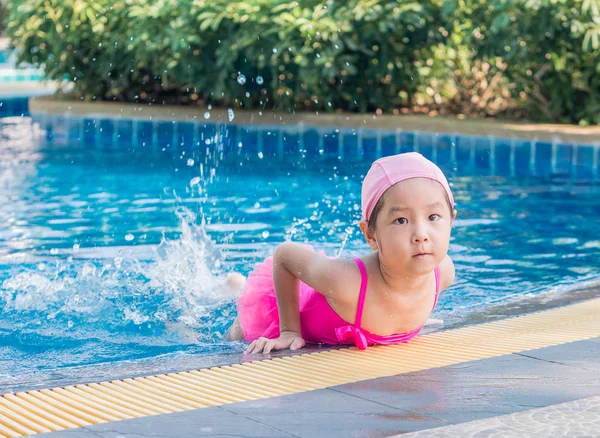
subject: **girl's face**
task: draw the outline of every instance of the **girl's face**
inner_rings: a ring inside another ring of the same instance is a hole
[[[451,212],[444,189],[438,182],[425,178],[413,178],[398,183],[388,189],[384,194],[384,204],[377,217],[374,231],[370,232],[361,225],[371,248],[378,250],[380,261],[388,270],[407,275],[423,275],[430,272],[441,263],[448,251],[452,223],[456,212]]]

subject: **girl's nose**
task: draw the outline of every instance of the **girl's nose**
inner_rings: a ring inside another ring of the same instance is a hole
[[[415,230],[415,232],[413,235],[413,243],[423,243],[428,241],[428,237],[427,233],[423,230]]]

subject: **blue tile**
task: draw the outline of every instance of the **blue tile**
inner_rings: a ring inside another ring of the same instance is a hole
[[[382,133],[381,142],[381,156],[388,156],[396,154],[396,137],[395,133]],[[379,158],[381,157],[376,157]]]
[[[443,134],[439,136],[437,147],[437,157],[436,161],[438,165],[444,165],[450,163],[452,158],[452,136]]]
[[[69,117],[66,124],[67,134],[67,138],[70,140],[77,140],[77,141],[81,140],[81,123],[83,123],[83,119],[77,118]]]
[[[300,147],[300,134],[291,132],[283,132],[281,138],[283,146],[285,153],[295,155]]]
[[[470,164],[471,150],[471,142],[475,140],[469,136],[457,136],[456,141],[456,159],[457,163],[464,165],[465,164]]]
[[[595,147],[590,145],[578,145],[577,149],[576,162],[577,163],[576,170],[576,174],[578,177],[589,178],[593,177],[594,175],[593,163]]]
[[[243,128],[240,131],[240,140],[242,143],[241,153],[251,153],[253,154],[258,152],[258,132],[256,128],[251,129]]]
[[[497,175],[501,175],[506,176],[510,174],[511,141],[504,139],[497,139],[494,148],[494,158],[495,156],[494,165],[494,173]]]
[[[96,120],[92,119],[85,118],[83,121],[83,139],[86,145],[94,145],[96,142],[96,134],[98,127]]]
[[[277,152],[279,145],[279,141],[281,133],[279,130],[273,129],[269,129],[262,132],[263,140],[263,146],[264,152]]]
[[[531,146],[531,141],[517,140],[515,148],[515,174],[521,176],[526,176],[530,175]]]
[[[239,127],[233,124],[223,125],[222,136],[222,140],[223,150],[224,154],[228,154],[238,150],[236,142],[237,134]],[[203,143],[198,136],[197,140],[197,144],[194,145],[194,148],[197,148],[199,144]],[[199,129],[196,126],[195,129]]]
[[[131,146],[133,142],[133,121],[125,119],[126,120],[117,120],[117,140],[118,144]]]
[[[373,161],[377,158],[377,132],[372,130],[365,130],[362,135],[363,158]]]
[[[100,135],[100,139],[101,143],[106,144],[112,144],[114,129],[114,119],[100,119],[99,121]]]
[[[312,157],[318,155],[319,143],[319,139],[320,135],[315,129],[309,129],[303,132],[303,148],[306,152],[307,156]]]
[[[480,136],[474,138],[475,144],[475,167],[479,169],[490,169],[491,153],[491,139],[488,137],[478,137]]]
[[[400,151],[401,153],[410,152],[414,151],[414,133],[410,132],[406,132],[402,131],[399,136],[400,138]]]
[[[196,127],[194,123],[188,122],[179,122],[176,124],[177,134],[178,146],[185,149],[192,148],[194,144],[195,131]]]
[[[550,176],[552,172],[552,144],[547,142],[536,142],[535,147],[535,155],[534,159],[535,163],[535,171],[536,175],[541,176]]]
[[[146,121],[138,121],[137,126],[137,146],[151,145],[153,141],[153,130],[154,122]]]
[[[434,146],[437,142],[434,134],[425,132],[416,132],[414,138],[415,148],[421,154],[428,159],[431,160],[433,159],[433,150]]]
[[[172,122],[156,122],[157,136],[157,142],[159,147],[169,147],[173,146],[174,132],[175,128],[175,124]]]
[[[354,130],[349,130],[351,131],[345,132],[342,138],[343,145],[344,157],[348,159],[355,159],[359,158],[361,154],[360,155],[358,140],[358,133]]]
[[[336,129],[324,134],[323,143],[324,155],[331,157],[338,157],[339,137],[340,136],[339,129],[336,133]]]
[[[556,160],[556,164],[555,173],[564,175],[571,173],[573,153],[573,148],[571,144],[559,144],[557,147]]]

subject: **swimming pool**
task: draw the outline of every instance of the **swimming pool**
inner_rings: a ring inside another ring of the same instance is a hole
[[[442,295],[435,313],[450,325],[502,302],[569,290],[598,277],[600,254],[597,150],[562,145],[549,154],[525,141],[510,145],[500,139],[439,138],[382,132],[373,137],[357,129],[307,129],[299,135],[247,126],[194,125],[195,131],[184,138],[173,123],[150,127],[84,120],[73,128],[67,121],[61,129],[48,130],[49,141],[9,130],[0,141],[0,287],[0,386],[2,390],[57,385],[70,381],[158,371],[189,364],[196,366],[203,357],[241,352],[243,345],[220,340],[236,314],[232,299],[220,293],[223,275],[233,269],[245,273],[284,239],[309,242],[331,255],[358,256],[366,249],[356,224],[360,217],[360,183],[372,160],[380,155],[416,149],[438,162],[451,179],[459,213],[450,248],[457,270],[457,282]],[[597,167],[580,166],[589,150]],[[87,130],[92,125],[106,129]]]

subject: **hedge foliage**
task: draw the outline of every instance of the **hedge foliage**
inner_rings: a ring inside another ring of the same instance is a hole
[[[348,0],[344,2],[305,0],[290,2],[269,0],[14,0],[8,3],[7,30],[23,62],[44,66],[48,79],[70,80],[74,97],[85,99],[211,105],[252,108],[273,108],[292,111],[300,110],[382,112],[416,111],[486,116],[503,115],[564,123],[600,123],[600,0]]]

